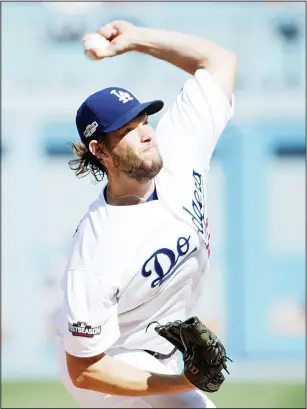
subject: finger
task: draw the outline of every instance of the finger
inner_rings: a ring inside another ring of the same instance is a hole
[[[117,35],[118,33],[117,29],[113,26],[114,25],[110,23],[106,25],[101,27],[98,31],[98,33],[105,37],[105,38],[109,40],[111,38]]]
[[[117,29],[117,30],[121,32],[122,31],[130,29],[134,27],[135,27],[135,25],[127,21],[123,20],[116,20],[112,22],[113,27]]]
[[[100,60],[104,58],[105,57],[99,57],[97,54],[97,50],[93,49],[87,49],[89,50],[84,50],[84,54],[89,58],[93,60]]]
[[[115,48],[111,45],[110,45],[106,48],[101,50],[101,49],[92,48],[89,50],[88,51],[95,56],[96,59],[101,59],[109,57],[112,57],[118,54]]]
[[[113,56],[115,54],[110,53],[109,51],[105,50],[102,51],[97,49],[92,48],[90,49],[85,51],[88,55],[88,53],[91,54],[94,60],[101,60],[101,59]]]

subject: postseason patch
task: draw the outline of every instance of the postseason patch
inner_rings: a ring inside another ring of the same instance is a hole
[[[95,334],[96,335],[102,334],[101,333],[101,326],[95,327],[89,326],[86,322],[82,322],[78,321],[78,322],[72,324],[68,323],[69,329],[73,336],[77,336],[89,338],[93,338]]]

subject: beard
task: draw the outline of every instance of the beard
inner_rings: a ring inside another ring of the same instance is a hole
[[[141,183],[145,183],[151,180],[159,173],[163,166],[163,162],[161,157],[158,151],[154,157],[146,159],[141,158],[135,154],[135,153],[132,149],[128,147],[126,151],[119,154],[119,153],[112,152],[112,156],[114,165],[120,170],[128,177]]]

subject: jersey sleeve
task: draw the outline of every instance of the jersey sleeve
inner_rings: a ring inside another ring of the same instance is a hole
[[[117,291],[116,286],[107,280],[105,276],[84,270],[80,270],[74,269],[67,272],[64,284],[64,337],[63,341],[65,350],[72,355],[80,357],[90,357],[100,354],[113,345],[119,336],[119,328],[117,314]]]
[[[211,74],[207,71],[203,69],[198,69],[193,77],[188,79],[173,104],[161,119],[157,127],[157,138],[159,149],[165,165],[170,167],[175,161],[184,163],[188,157],[200,167],[204,170],[209,168],[212,155],[219,138],[226,126],[229,120],[233,117],[234,107],[234,96],[230,103],[219,85]]]

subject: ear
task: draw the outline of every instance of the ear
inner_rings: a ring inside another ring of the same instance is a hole
[[[89,144],[89,151],[100,160],[103,162],[108,158],[108,154],[106,153],[104,148],[105,148],[104,144],[95,140],[92,140]]]

